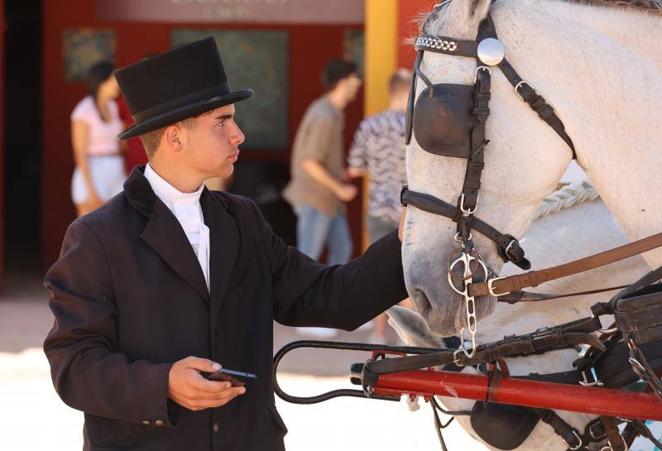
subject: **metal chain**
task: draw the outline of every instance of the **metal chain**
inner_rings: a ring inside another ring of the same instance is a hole
[[[487,280],[493,272],[486,264],[481,257],[473,247],[470,239],[464,240],[459,236],[455,238],[461,245],[459,256],[449,264],[448,275],[448,280],[452,290],[463,297],[465,320],[465,326],[461,328],[460,335],[460,345],[454,354],[454,361],[456,365],[459,364],[461,354],[470,359],[475,355],[477,345],[476,341],[477,325],[475,298],[469,294],[469,288],[470,284],[476,281],[474,272],[472,269],[472,262],[480,269]],[[457,277],[454,271],[461,262],[462,266],[462,278],[460,287],[457,286],[456,281]],[[469,350],[465,344],[465,336],[471,342]],[[451,261],[453,256],[458,254],[452,254]]]

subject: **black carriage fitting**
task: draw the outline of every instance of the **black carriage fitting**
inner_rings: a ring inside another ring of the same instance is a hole
[[[420,354],[438,351],[438,349],[401,346],[393,346],[373,344],[308,340],[291,342],[281,348],[275,355],[273,361],[273,378],[274,392],[282,399],[293,404],[314,404],[338,397],[354,397],[393,401],[400,401],[400,396],[369,396],[366,390],[338,389],[314,396],[302,397],[290,395],[281,388],[277,378],[278,366],[283,357],[289,352],[302,348],[345,350],[354,351],[379,352],[395,354]],[[350,381],[355,385],[365,385],[362,381],[362,373],[364,369],[364,364],[358,363],[351,366]]]
[[[399,397],[372,395],[372,388],[376,385],[380,375],[427,368],[442,367],[456,363],[465,366],[487,363],[508,357],[516,357],[542,353],[554,350],[573,348],[581,344],[603,347],[591,333],[600,329],[602,325],[597,317],[589,317],[550,328],[545,328],[526,335],[506,337],[499,341],[478,346],[474,357],[469,358],[453,349],[427,348],[371,344],[306,340],[292,342],[282,348],[275,354],[273,362],[273,381],[275,393],[283,400],[297,404],[312,404],[343,396],[389,400],[399,400]],[[277,377],[279,363],[287,353],[300,348],[326,349],[377,352],[379,358],[352,365],[350,379],[354,385],[362,385],[363,390],[342,389],[330,391],[316,396],[302,397],[290,395],[280,387]],[[401,354],[405,357],[385,358],[387,354]]]

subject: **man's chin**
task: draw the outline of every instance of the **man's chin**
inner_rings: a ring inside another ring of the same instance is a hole
[[[209,175],[214,178],[219,177],[224,179],[230,177],[234,172],[234,164],[230,163],[229,164],[225,164],[220,168]]]

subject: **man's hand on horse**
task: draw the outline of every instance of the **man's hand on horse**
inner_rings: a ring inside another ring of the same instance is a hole
[[[236,397],[246,392],[245,387],[231,387],[231,383],[226,381],[209,381],[200,372],[214,373],[222,368],[219,364],[206,359],[195,357],[188,357],[174,363],[169,373],[168,390],[168,397],[185,408],[195,411],[223,406]]]

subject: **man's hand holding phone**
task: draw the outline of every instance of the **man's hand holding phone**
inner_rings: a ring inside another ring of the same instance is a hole
[[[200,373],[210,373],[215,374],[221,370],[221,365],[206,359],[194,357],[188,357],[173,364],[169,372],[168,391],[168,397],[185,408],[195,411],[223,406],[236,397],[245,393],[246,389],[242,386],[232,386],[232,380],[209,380]]]

